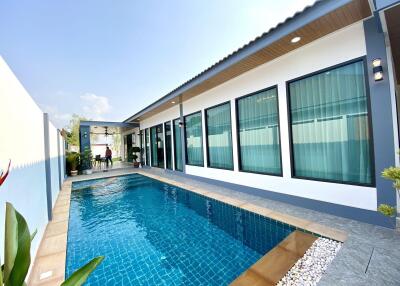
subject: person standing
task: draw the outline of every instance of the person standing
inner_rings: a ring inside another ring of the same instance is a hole
[[[106,165],[108,168],[109,164],[109,160],[110,162],[112,167],[113,164],[112,159],[112,152],[111,150],[107,145],[105,155],[106,161]]]

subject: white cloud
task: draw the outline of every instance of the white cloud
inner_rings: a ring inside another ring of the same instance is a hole
[[[56,105],[40,104],[41,109],[45,112],[48,113],[51,121],[56,127],[61,128],[68,126],[73,114],[77,114],[85,117],[90,120],[104,120],[103,116],[111,111],[112,108],[107,97],[102,96],[98,96],[92,93],[85,93],[79,97],[79,101],[75,103],[72,110],[70,109],[66,112],[59,110],[64,107],[61,105]]]
[[[63,128],[68,125],[71,118],[72,118],[72,114],[70,113],[65,113],[60,111],[57,106],[53,106],[44,104],[39,104],[44,113],[45,112],[48,113],[51,121],[57,128]]]
[[[84,114],[87,118],[91,118],[93,120],[103,120],[103,115],[110,112],[111,108],[112,108],[107,97],[101,96],[97,96],[96,94],[92,93],[84,93],[86,94],[80,96],[80,98],[83,104],[82,107]]]

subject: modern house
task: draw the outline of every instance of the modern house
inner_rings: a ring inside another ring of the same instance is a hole
[[[192,176],[221,185],[227,184],[243,192],[253,193],[276,200],[374,224],[389,225],[389,221],[376,211],[380,204],[396,205],[396,196],[391,183],[381,177],[382,169],[399,163],[395,152],[399,147],[398,117],[399,113],[396,103],[399,99],[400,67],[400,1],[386,0],[325,0],[308,7],[226,57],[118,125],[123,128],[125,153],[134,145],[142,147],[141,161],[144,166],[164,169],[185,176]],[[81,137],[90,132],[90,127],[81,125]],[[83,147],[91,143],[82,140]]]

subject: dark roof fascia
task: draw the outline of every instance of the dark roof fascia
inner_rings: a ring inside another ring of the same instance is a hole
[[[171,100],[204,81],[209,79],[222,71],[235,64],[266,47],[285,36],[312,22],[317,19],[351,2],[351,0],[321,0],[315,2],[312,6],[308,6],[302,11],[297,13],[293,16],[286,19],[286,20],[254,40],[244,46],[226,57],[169,93],[125,120],[123,122],[129,122]]]
[[[116,122],[98,121],[80,121],[80,126],[93,126],[112,127],[119,127],[132,128],[139,127],[139,124],[137,123],[118,122]]]
[[[378,11],[384,10],[396,5],[400,4],[400,0],[374,0],[375,9]]]

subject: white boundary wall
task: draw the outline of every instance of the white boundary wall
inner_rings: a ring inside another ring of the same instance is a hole
[[[47,205],[45,161],[44,144],[44,124],[43,113],[13,73],[1,56],[0,59],[0,168],[5,169],[10,158],[13,161],[9,176],[6,181],[0,189],[0,254],[3,258],[5,206],[5,202],[11,202],[18,211],[24,216],[28,223],[31,232],[37,228],[38,233],[32,243],[31,257],[35,256],[45,228],[48,222]],[[49,127],[51,185],[53,206],[59,190],[59,173],[63,182],[65,170],[64,141],[57,129],[50,122]],[[59,170],[58,156],[61,156],[61,169]]]
[[[377,193],[376,188],[291,178],[290,154],[286,92],[286,81],[366,55],[366,47],[362,21],[354,24],[302,47],[292,52],[254,69],[183,103],[183,111],[185,115],[202,110],[203,116],[203,135],[204,163],[206,161],[204,109],[227,101],[231,101],[233,153],[234,157],[234,171],[192,166],[186,165],[186,173],[193,175],[249,186],[285,194],[370,210],[376,210],[377,202]],[[278,84],[279,112],[283,177],[272,176],[238,172],[235,116],[235,99],[239,97]],[[163,112],[141,121],[141,130],[179,117],[179,107],[175,106]]]

